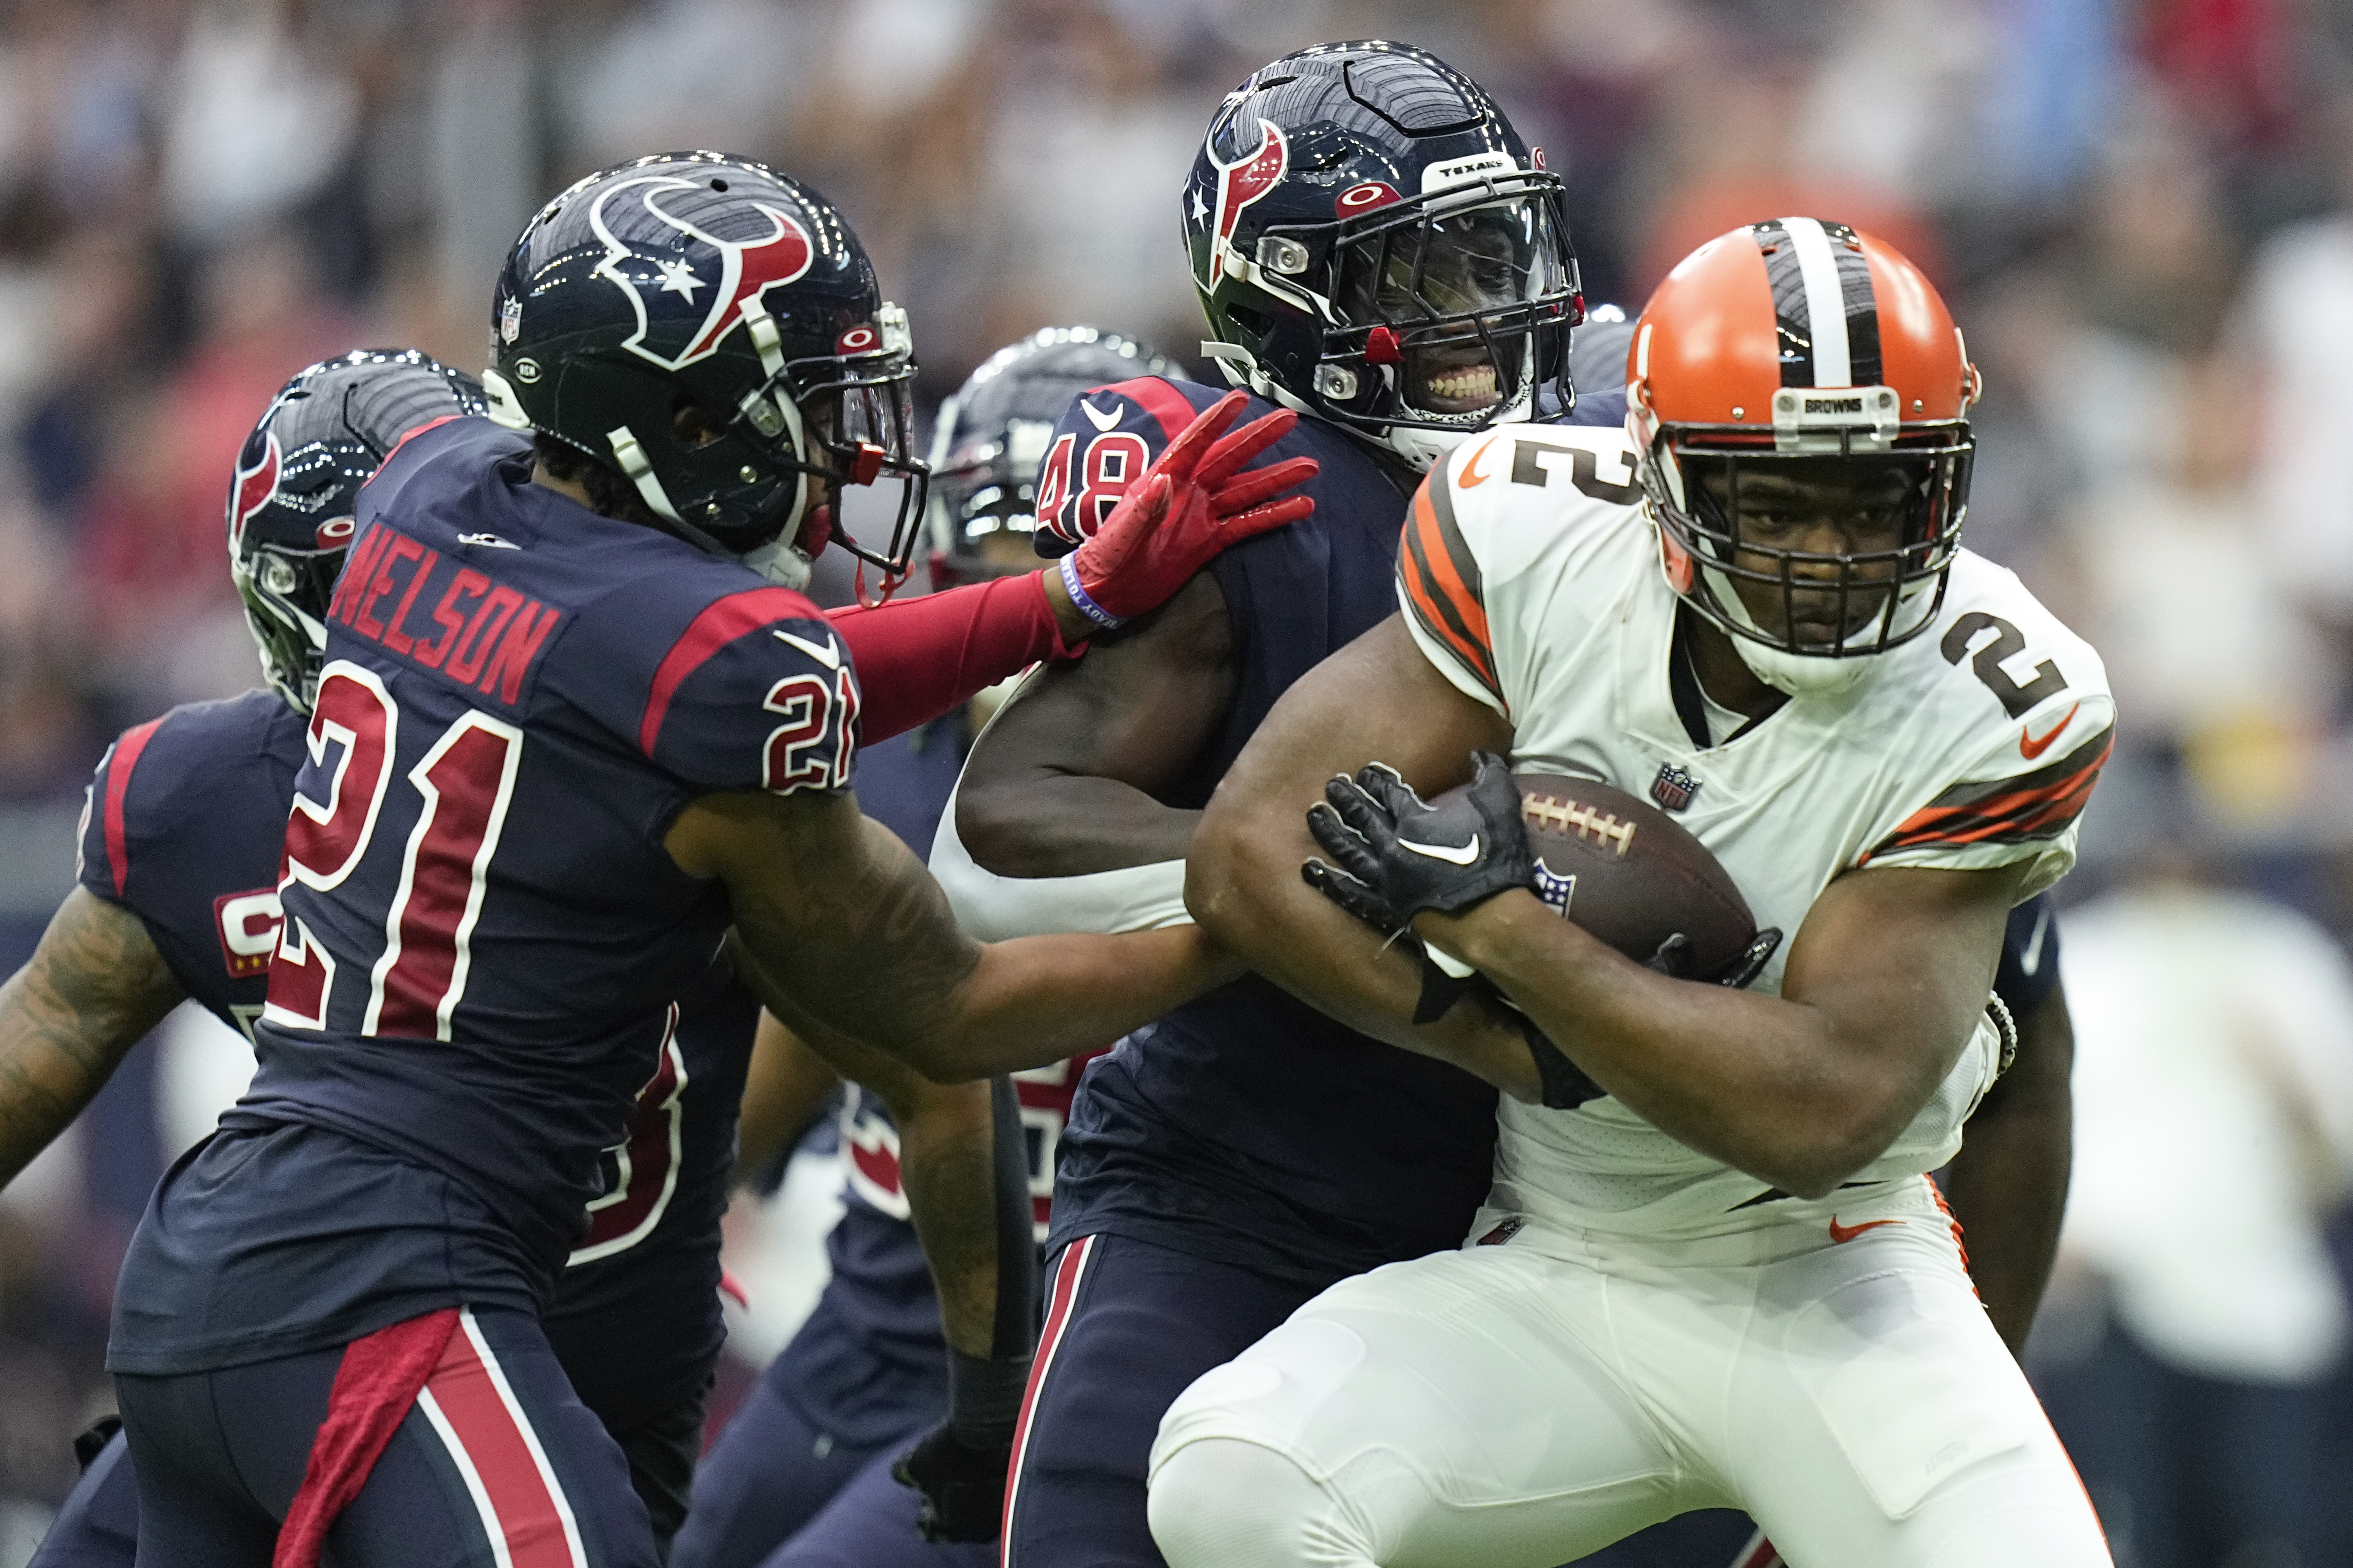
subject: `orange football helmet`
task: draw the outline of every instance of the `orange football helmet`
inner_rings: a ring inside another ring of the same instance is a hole
[[[1966,416],[1980,387],[1962,339],[1937,291],[1911,262],[1884,243],[1838,223],[1788,216],[1733,230],[1696,250],[1670,273],[1645,305],[1629,348],[1629,419],[1670,585],[1698,613],[1726,631],[1761,678],[1789,690],[1842,686],[1861,669],[1834,670],[1817,661],[1877,654],[1924,632],[1936,619],[1965,514],[1973,443]],[[1742,478],[1862,475],[1886,497],[1883,547],[1831,551],[1783,548],[1741,531]],[[1779,605],[1779,616],[1756,614],[1749,600]]]

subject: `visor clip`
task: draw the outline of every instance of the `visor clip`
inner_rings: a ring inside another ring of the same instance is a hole
[[[880,474],[885,456],[884,448],[863,440],[857,442],[844,480],[850,485],[871,486]]]
[[[1400,364],[1405,357],[1396,333],[1388,325],[1382,324],[1371,327],[1366,341],[1364,355],[1366,363],[1372,365]]]

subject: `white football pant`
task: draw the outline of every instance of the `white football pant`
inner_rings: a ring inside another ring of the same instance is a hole
[[[1504,1241],[1387,1267],[1333,1286],[1240,1357],[1198,1379],[1166,1414],[1150,1462],[1150,1526],[1173,1568],[1554,1568],[1673,1514],[1711,1506],[1746,1509],[1795,1568],[2105,1568],[2110,1559],[2094,1512],[2034,1395],[1973,1294],[1952,1226],[1923,1177],[1814,1203],[1786,1199],[1759,1209],[1755,1229],[1672,1242],[1524,1225]]]

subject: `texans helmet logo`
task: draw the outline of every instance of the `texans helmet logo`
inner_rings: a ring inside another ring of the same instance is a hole
[[[1204,284],[1214,285],[1218,268],[1244,207],[1266,195],[1279,182],[1288,167],[1288,142],[1278,125],[1261,118],[1261,139],[1255,150],[1232,164],[1219,160],[1213,147],[1207,154],[1218,172],[1214,225],[1208,247],[1208,273]]]
[[[230,507],[230,544],[233,552],[240,547],[247,524],[275,495],[282,467],[280,451],[274,431],[265,429],[259,434],[261,449],[257,455],[253,450],[254,441],[249,439],[235,472]]]
[[[764,202],[748,204],[769,223],[769,233],[746,239],[726,239],[664,208],[665,195],[701,191],[699,183],[673,175],[657,175],[614,184],[600,194],[590,214],[590,226],[607,248],[594,272],[618,286],[633,301],[638,327],[622,346],[670,371],[707,357],[743,319],[744,306],[772,287],[795,281],[808,272],[815,252],[808,233],[793,216]],[[612,221],[626,212],[631,203],[685,240],[677,257],[659,258],[643,254],[615,234]],[[669,343],[680,343],[674,353],[662,352]]]

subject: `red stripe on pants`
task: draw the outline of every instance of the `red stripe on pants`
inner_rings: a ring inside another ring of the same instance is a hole
[[[475,1339],[470,1316],[452,1335],[424,1390],[442,1415],[441,1436],[480,1487],[476,1495],[485,1527],[503,1547],[512,1568],[585,1568],[585,1560],[574,1548],[568,1511],[540,1460],[523,1415],[501,1387]]]
[[[1095,1237],[1091,1236],[1075,1240],[1065,1248],[1056,1268],[1048,1311],[1021,1407],[1011,1456],[1001,1528],[1000,1563],[1009,1557],[1013,1512],[1033,1414],[1046,1377],[1070,1319],[1078,1288]]]

